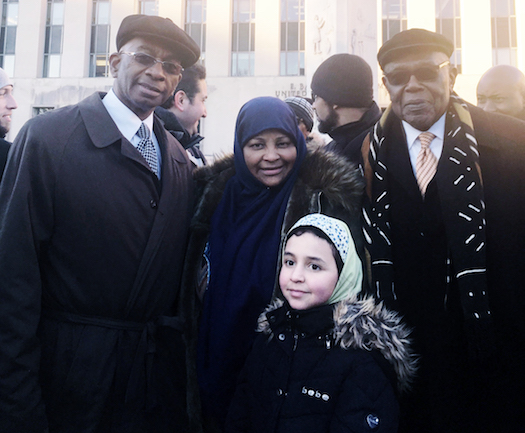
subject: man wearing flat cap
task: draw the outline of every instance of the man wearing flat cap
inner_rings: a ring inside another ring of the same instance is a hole
[[[191,211],[191,165],[183,148],[163,127],[152,111],[173,93],[183,68],[196,62],[200,54],[198,46],[171,20],[152,16],[134,15],[124,18],[117,35],[117,52],[109,57],[114,83],[108,94],[96,93],[75,105],[54,110],[27,121],[16,138],[0,190],[0,299],[0,432],[187,432],[184,365],[181,359],[181,323],[174,313]]]
[[[524,386],[525,310],[525,196],[522,188],[525,183],[525,124],[513,118],[485,112],[462,100],[452,91],[457,71],[449,62],[454,47],[443,35],[420,29],[411,29],[397,34],[379,49],[378,59],[384,74],[383,80],[392,102],[363,144],[364,167],[370,204],[365,207],[365,230],[371,257],[372,291],[389,306],[399,311],[413,331],[415,350],[421,354],[419,372],[411,393],[401,397],[401,432],[497,432],[518,431],[524,427],[524,417],[521,405]]]
[[[324,61],[317,69],[312,78],[311,87],[314,101],[313,106],[319,122],[318,127],[319,131],[330,135],[333,140],[327,145],[327,149],[348,158],[357,164],[360,159],[360,145],[365,135],[380,117],[381,111],[373,99],[373,78],[371,69],[364,59],[355,55],[342,53],[333,55]]]

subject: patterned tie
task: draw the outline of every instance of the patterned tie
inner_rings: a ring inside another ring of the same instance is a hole
[[[138,130],[137,134],[141,139],[137,146],[137,148],[143,156],[150,168],[153,173],[158,177],[158,168],[157,153],[153,142],[150,137],[150,130],[143,122]]]
[[[416,164],[416,175],[418,184],[423,197],[424,196],[428,185],[436,173],[438,161],[436,157],[429,148],[432,141],[435,137],[435,135],[429,132],[424,132],[419,135],[419,139],[421,143],[421,149],[417,157]]]

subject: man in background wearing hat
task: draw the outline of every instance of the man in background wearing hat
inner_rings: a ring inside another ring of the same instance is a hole
[[[415,350],[421,354],[419,373],[411,393],[401,397],[402,416],[400,432],[504,432],[521,430],[525,422],[521,406],[524,381],[525,312],[525,195],[522,190],[525,183],[525,124],[513,118],[485,112],[463,101],[452,92],[457,71],[448,61],[454,47],[444,36],[424,30],[412,29],[397,34],[379,49],[378,59],[384,74],[383,80],[392,102],[363,144],[363,151],[370,204],[365,210],[365,229],[371,257],[372,291],[389,306],[399,311],[413,331]]]
[[[0,432],[100,432],[163,432],[186,431],[184,368],[181,359],[180,325],[174,312],[191,211],[191,165],[184,150],[152,114],[175,90],[182,70],[196,62],[200,54],[198,46],[171,20],[152,16],[134,15],[124,18],[117,34],[117,53],[110,55],[110,68],[115,81],[108,94],[96,93],[75,105],[48,112],[28,121],[16,138],[0,190],[0,276]]]
[[[320,132],[329,134],[334,140],[327,145],[327,149],[348,157],[351,161],[358,163],[360,159],[360,149],[363,138],[379,118],[381,114],[379,107],[373,100],[373,80],[371,68],[361,57],[349,54],[335,54],[324,61],[315,72],[312,78],[311,87],[314,101],[313,106],[319,122],[318,127]]]
[[[509,65],[498,65],[491,68],[482,75],[477,87],[477,106],[486,111],[495,112],[512,116],[525,121],[525,75],[516,67]]]
[[[17,108],[17,104],[12,94],[13,88],[13,84],[4,69],[0,68],[0,181],[1,179],[7,159],[8,153],[11,143],[4,139],[11,127],[11,112]]]

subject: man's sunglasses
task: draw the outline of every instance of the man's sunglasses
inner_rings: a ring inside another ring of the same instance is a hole
[[[450,60],[448,60],[438,65],[425,66],[412,70],[400,70],[389,73],[385,75],[387,79],[391,85],[403,85],[407,84],[412,76],[415,76],[419,82],[428,82],[436,80],[439,74],[439,71],[444,67],[450,64]]]
[[[147,54],[138,52],[120,52],[120,54],[125,54],[133,57],[135,61],[139,64],[149,68],[158,63],[161,64],[165,72],[171,75],[179,75],[184,69],[180,64],[164,61],[159,60]]]

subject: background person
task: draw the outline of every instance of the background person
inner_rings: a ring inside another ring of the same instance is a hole
[[[199,133],[199,126],[201,118],[205,118],[207,114],[205,103],[208,97],[206,80],[206,71],[204,67],[198,63],[183,71],[181,79],[173,95],[160,107],[154,111],[161,119],[164,123],[165,128],[181,143],[188,153],[191,161],[197,166],[201,166],[206,164],[206,158],[199,147],[199,143],[204,139]]]
[[[0,181],[2,177],[11,143],[4,139],[11,127],[11,119],[12,111],[18,107],[12,93],[13,89],[13,83],[4,70],[0,67]]]
[[[163,127],[152,111],[174,93],[182,67],[190,67],[200,56],[198,45],[169,19],[135,14],[124,19],[117,33],[117,52],[110,55],[110,68],[115,80],[109,94],[96,93],[77,104],[48,112],[29,120],[16,137],[0,189],[0,298],[0,432],[117,432],[130,433],[183,431],[187,426],[185,399],[185,372],[179,319],[174,316],[192,207],[191,165],[182,147]]]
[[[509,65],[498,65],[489,69],[481,78],[477,87],[477,106],[488,112],[495,112],[515,117],[521,120],[525,120],[525,75],[518,69]]]
[[[362,267],[348,228],[344,222],[321,214],[310,214],[300,219],[286,235],[279,275],[279,295],[259,318],[258,337],[244,367],[229,414],[227,432],[269,433],[278,431],[311,433],[380,431],[394,433],[398,430],[399,414],[396,392],[406,390],[415,371],[415,358],[410,352],[407,329],[396,314],[375,303],[373,298],[357,299],[362,287]]]
[[[525,195],[519,185],[525,184],[525,124],[513,118],[486,112],[461,100],[452,92],[457,72],[449,60],[455,46],[442,35],[422,29],[411,29],[399,33],[383,44],[378,53],[378,60],[384,73],[383,81],[390,95],[391,103],[369,136],[370,146],[364,166],[371,203],[365,210],[365,229],[371,257],[373,292],[389,307],[398,311],[413,330],[414,350],[421,355],[419,370],[411,393],[402,398],[401,432],[512,432],[522,428],[524,421],[520,395],[525,383],[523,366],[525,342],[525,268],[521,265],[525,259]]]
[[[319,132],[329,134],[333,140],[327,145],[326,149],[345,156],[355,163],[359,165],[361,143],[366,134],[379,118],[381,114],[379,107],[373,100],[373,81],[371,67],[359,56],[347,54],[335,54],[324,61],[314,73],[311,83],[313,106],[317,116]]]
[[[359,172],[344,160],[322,151],[307,152],[303,134],[299,130],[294,112],[283,101],[272,97],[260,97],[247,102],[241,109],[237,118],[233,156],[226,157],[196,171],[195,178],[198,198],[186,260],[183,295],[191,295],[181,303],[181,309],[193,324],[187,340],[194,341],[193,335],[198,334],[198,370],[203,409],[209,431],[222,430],[237,378],[255,337],[257,318],[271,299],[277,265],[281,234],[303,215],[319,211],[345,218],[356,231],[356,239],[360,236],[360,208],[363,186]],[[208,269],[203,278],[199,278],[203,252]]]

